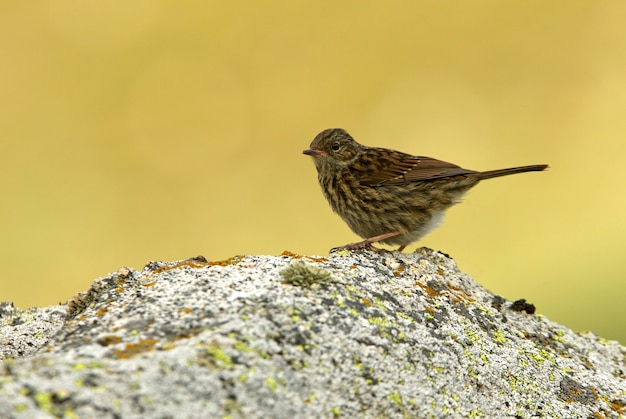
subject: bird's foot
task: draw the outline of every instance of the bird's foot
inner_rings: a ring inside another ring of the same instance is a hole
[[[336,251],[345,250],[353,251],[358,250],[367,250],[372,251],[381,255],[385,255],[383,254],[388,253],[390,251],[373,246],[372,242],[368,240],[363,240],[365,241],[354,243],[350,243],[343,246],[334,247],[330,251],[331,253]]]
[[[330,250],[331,252],[339,250],[364,250],[362,249],[373,251],[381,255],[383,255],[390,252],[390,251],[383,249],[378,248],[373,246],[373,243],[384,240],[397,235],[401,233],[397,231],[394,231],[369,238],[360,242],[347,244],[347,245],[336,247]],[[404,245],[397,249],[401,252],[405,247]]]

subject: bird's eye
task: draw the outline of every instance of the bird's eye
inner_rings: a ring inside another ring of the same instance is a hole
[[[338,151],[340,147],[340,146],[339,142],[334,142],[336,143],[333,143],[331,147],[333,151]]]

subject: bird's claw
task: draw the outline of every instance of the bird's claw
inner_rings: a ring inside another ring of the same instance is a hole
[[[367,250],[372,251],[379,254],[379,255],[383,255],[390,252],[388,250],[375,247],[369,240],[363,240],[365,241],[355,243],[351,243],[341,246],[335,247],[330,250],[330,253],[337,251],[344,250],[352,251],[359,250]]]

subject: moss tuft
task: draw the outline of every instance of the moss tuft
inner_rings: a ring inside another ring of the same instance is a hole
[[[298,262],[292,264],[280,272],[280,274],[283,278],[285,283],[302,287],[308,287],[318,283],[326,283],[330,281],[331,275],[329,272],[317,267],[308,265],[302,262]]]

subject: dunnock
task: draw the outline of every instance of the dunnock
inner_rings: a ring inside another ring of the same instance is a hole
[[[340,247],[347,249],[369,248],[375,241],[398,246],[401,252],[406,246],[422,237],[440,224],[445,210],[460,201],[461,197],[481,180],[530,171],[543,171],[548,165],[533,165],[480,172],[462,168],[456,165],[429,157],[415,156],[389,149],[364,146],[358,143],[344,129],[327,129],[318,134],[304,153],[313,157],[322,191],[332,207],[356,234],[366,240]]]

